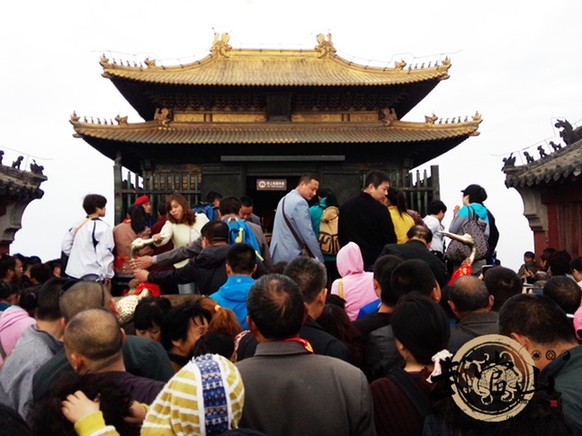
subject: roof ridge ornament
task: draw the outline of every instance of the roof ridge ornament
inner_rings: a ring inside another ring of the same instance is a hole
[[[156,61],[155,59],[151,59],[148,57],[146,57],[144,61],[145,65],[149,68],[153,68],[156,67]]]
[[[384,125],[384,126],[388,126],[392,125],[394,121],[398,121],[398,118],[396,112],[394,108],[383,108],[381,111],[381,119]]]
[[[436,124],[434,123],[438,120],[438,116],[433,113],[432,116],[425,116],[425,123],[430,124]]]
[[[212,45],[211,50],[212,55],[216,55],[220,57],[227,58],[231,55],[228,53],[232,50],[232,46],[228,44],[230,37],[228,33],[224,33],[219,35],[218,33],[214,33],[214,40]]]
[[[406,61],[402,60],[395,62],[395,69],[398,70],[403,70],[406,65],[407,65]]]
[[[127,125],[128,123],[128,116],[121,117],[120,114],[117,114],[116,118],[115,116],[115,121],[116,121],[118,125]]]
[[[163,108],[157,108],[154,115],[154,120],[157,120],[161,127],[167,128],[172,120],[172,114],[170,109],[165,107],[161,107]]]
[[[327,33],[327,39],[323,33],[319,33],[316,37],[318,44],[315,48],[315,52],[316,51],[320,53],[319,58],[330,57],[331,55],[335,55],[336,51],[337,51],[333,45],[331,33]]]
[[[102,67],[106,67],[106,66],[110,65],[109,58],[104,55],[106,54],[103,53],[100,58],[100,60],[99,62]]]

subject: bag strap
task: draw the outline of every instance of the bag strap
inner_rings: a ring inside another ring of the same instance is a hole
[[[398,369],[389,373],[387,378],[395,384],[406,396],[411,402],[420,414],[424,418],[433,412],[430,402],[426,394],[421,389],[411,376],[407,372],[402,369]]]
[[[79,225],[75,230],[73,234],[73,242],[76,235],[82,226],[88,222],[89,221],[93,219],[94,218],[88,217],[87,217],[84,222]]]
[[[286,224],[289,229],[294,237],[300,248],[305,248],[311,257],[315,257],[309,248],[298,236],[295,230],[288,219],[285,213],[285,198],[286,200],[285,196],[283,199],[282,206],[282,214]]]
[[[344,299],[343,281],[343,278],[340,278],[338,282],[338,296],[343,299]]]

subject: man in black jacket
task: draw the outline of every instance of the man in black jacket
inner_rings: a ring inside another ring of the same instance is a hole
[[[432,239],[432,233],[427,227],[420,225],[415,225],[409,229],[407,233],[408,241],[403,244],[388,244],[382,250],[381,255],[394,255],[400,257],[405,260],[412,259],[417,259],[425,261],[430,267],[439,285],[444,288],[448,282],[449,276],[447,269],[443,261],[435,255],[430,252],[430,246]]]
[[[364,269],[372,272],[374,263],[385,244],[397,242],[392,220],[387,208],[382,202],[385,198],[389,187],[389,180],[387,175],[380,171],[372,171],[367,176],[365,182],[365,189],[357,196],[347,201],[340,207],[338,236],[341,247],[350,242],[355,242],[360,247],[364,262]]]
[[[228,225],[221,221],[211,221],[204,225],[201,230],[203,248],[199,255],[183,267],[172,271],[150,272],[143,270],[138,270],[134,272],[136,279],[141,282],[148,282],[160,285],[161,288],[175,284],[194,282],[201,293],[210,295],[226,282],[227,278],[225,266],[226,254],[228,250]]]

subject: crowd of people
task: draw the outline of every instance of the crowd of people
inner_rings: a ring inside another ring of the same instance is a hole
[[[561,249],[547,248],[539,257],[528,251],[518,272],[499,264],[494,251],[500,236],[483,187],[473,184],[462,190],[462,204],[453,208],[453,218],[447,232],[442,221],[449,208],[438,199],[428,205],[426,217],[407,207],[405,193],[391,187],[387,174],[374,170],[367,175],[362,192],[340,205],[332,189],[320,186],[317,177],[307,174],[278,202],[272,232],[265,232],[250,199],[211,193],[205,207],[192,207],[181,193],[170,194],[154,222],[148,195],[139,196],[122,222],[111,228],[104,220],[107,200],[99,194],[87,195],[82,204],[86,216],[70,227],[63,239],[61,258],[45,262],[35,256],[3,255],[0,259],[0,424],[3,434],[108,435],[238,434],[259,435],[387,435],[582,434],[582,260]],[[470,371],[489,384],[457,385],[444,375],[481,341],[508,342],[535,376],[535,388],[525,391],[515,363],[511,378],[476,370],[477,360]],[[476,413],[471,401],[486,390],[488,419]],[[520,391],[518,412],[510,413],[507,398]],[[468,248],[464,255],[448,249],[456,239]]]

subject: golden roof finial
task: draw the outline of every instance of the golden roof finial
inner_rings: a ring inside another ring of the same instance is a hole
[[[436,124],[434,123],[438,120],[438,116],[436,116],[433,112],[432,116],[425,116],[425,123],[430,124]]]
[[[315,51],[319,52],[320,54],[319,58],[328,57],[335,54],[336,50],[333,44],[332,39],[331,33],[327,33],[327,41],[324,34],[320,33],[316,37],[318,44],[315,48]]]
[[[105,66],[109,65],[109,58],[106,57],[105,54],[102,54],[99,62],[102,67],[107,67]]]
[[[388,126],[392,125],[393,122],[398,120],[398,118],[395,109],[393,108],[387,109],[389,108],[383,108],[381,111],[381,119],[384,125]]]
[[[217,55],[225,58],[229,58],[229,53],[233,48],[228,44],[230,37],[228,33],[224,33],[220,35],[218,33],[214,33],[214,40],[212,45],[211,50],[212,55]]]
[[[403,70],[406,65],[407,65],[406,61],[402,60],[395,62],[395,69],[399,70]]]
[[[149,57],[146,57],[144,61],[145,65],[149,68],[153,68],[156,67],[156,63],[155,59],[149,59]]]
[[[71,123],[75,123],[79,121],[80,119],[80,118],[76,113],[76,111],[75,111],[71,114],[70,119]]]
[[[128,116],[121,117],[119,114],[115,117],[115,121],[116,121],[118,125],[127,125],[128,123]]]

